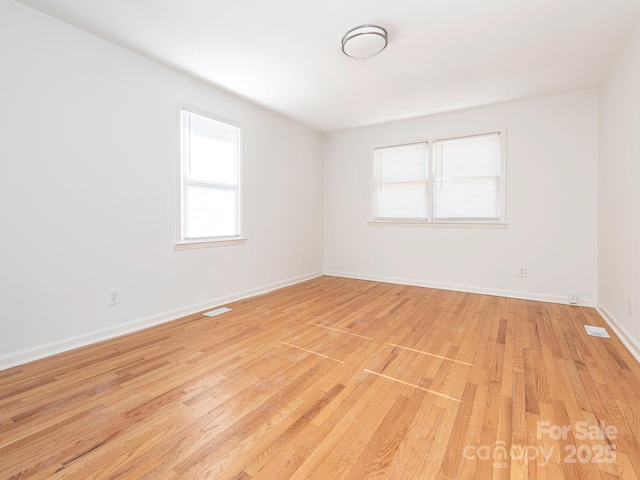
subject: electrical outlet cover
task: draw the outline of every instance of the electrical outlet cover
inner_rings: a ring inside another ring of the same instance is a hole
[[[114,306],[119,304],[120,294],[119,289],[111,289],[113,290],[109,290],[108,295],[109,293],[109,300],[108,305],[110,306]]]

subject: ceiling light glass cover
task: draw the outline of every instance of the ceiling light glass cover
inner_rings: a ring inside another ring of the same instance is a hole
[[[345,55],[355,58],[365,58],[373,56],[384,50],[387,45],[387,32],[384,28],[374,25],[366,24],[354,28],[348,31],[342,39],[342,50]]]

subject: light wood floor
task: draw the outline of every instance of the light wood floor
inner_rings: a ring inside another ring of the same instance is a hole
[[[606,325],[593,309],[336,278],[325,277],[230,305],[232,311],[213,318],[198,314],[151,329],[0,372],[0,478],[141,479],[394,479],[637,479],[640,472],[640,367],[618,340],[587,337],[582,324]]]

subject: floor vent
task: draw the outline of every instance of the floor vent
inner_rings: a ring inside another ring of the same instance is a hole
[[[585,325],[585,329],[588,335],[597,337],[606,338],[610,338],[610,336],[607,331],[604,327],[591,326]]]
[[[222,307],[205,313],[203,314],[206,316],[212,317],[215,316],[231,311],[231,309],[226,307]]]

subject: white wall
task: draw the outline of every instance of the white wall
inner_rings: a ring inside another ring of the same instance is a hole
[[[599,195],[599,306],[602,312],[619,330],[620,335],[640,360],[640,27],[634,34],[609,72],[601,88]],[[635,298],[635,315],[631,315],[628,308],[628,297]]]
[[[0,312],[0,368],[157,321],[178,317],[188,311],[305,278],[322,271],[322,136],[304,127],[157,64],[12,1],[0,0]],[[177,134],[177,101],[183,101],[244,124],[244,201],[246,245],[174,252],[176,216]],[[107,290],[120,287],[121,305],[107,307]]]
[[[553,301],[566,302],[568,295],[577,295],[583,304],[595,305],[596,292],[598,120],[598,90],[589,90],[404,121],[332,134],[325,140],[325,272],[341,275]],[[420,227],[380,227],[367,225],[370,212],[370,175],[372,146],[398,144],[432,137],[497,127],[507,127],[507,229],[479,229]],[[528,278],[517,278],[517,267],[522,265],[528,268]]]

